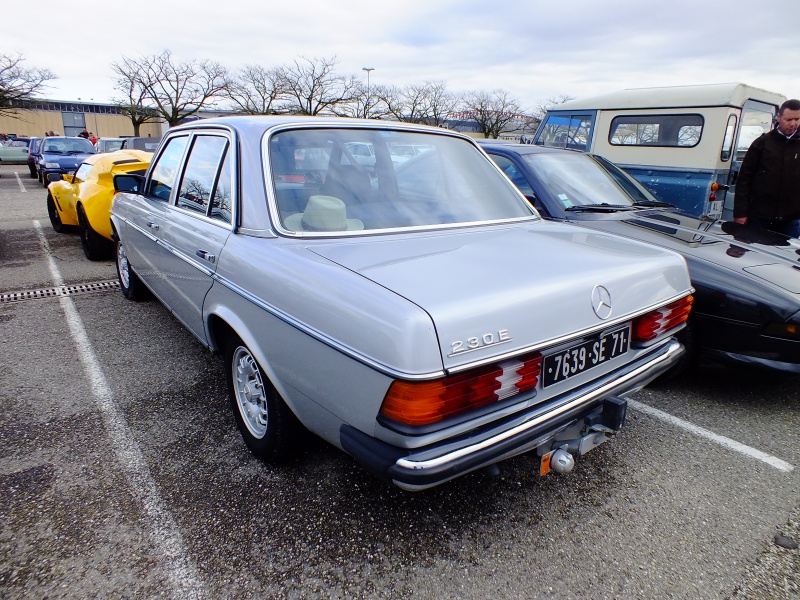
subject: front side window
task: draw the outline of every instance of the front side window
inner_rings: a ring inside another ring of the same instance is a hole
[[[535,196],[534,192],[525,178],[514,163],[508,158],[504,156],[493,154],[489,155],[505,174],[525,196]]]
[[[583,151],[587,151],[588,141],[591,135],[592,119],[590,115],[574,115],[552,114],[547,116],[545,122],[535,140],[535,144],[551,147],[566,148]]]
[[[184,153],[188,140],[188,136],[173,137],[167,144],[158,158],[156,163],[153,169],[148,189],[149,191],[148,195],[161,200],[169,200],[172,188],[174,187],[177,176],[179,163]]]
[[[316,233],[421,227],[484,222],[537,216],[513,187],[468,140],[446,135],[366,129],[295,129],[278,133],[269,140],[269,164],[281,227],[286,231]],[[427,150],[405,160],[399,160],[393,149],[399,146],[420,146]],[[370,163],[361,162],[352,150],[367,147],[372,153]]]
[[[704,121],[702,115],[696,114],[679,114],[677,115],[625,115],[615,117],[612,121],[609,133],[609,144],[617,146],[649,146],[672,147],[694,147],[700,142]]]

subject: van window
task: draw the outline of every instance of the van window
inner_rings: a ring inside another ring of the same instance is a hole
[[[774,107],[753,101],[748,101],[745,106],[742,113],[742,126],[736,146],[736,153],[735,160],[742,161],[751,143],[761,135],[770,131],[774,118]]]
[[[723,162],[727,162],[730,158],[736,131],[737,119],[736,115],[729,115],[728,121],[721,151],[720,160]]]
[[[536,144],[551,147],[566,148],[583,151],[588,151],[587,146],[591,131],[592,119],[590,115],[578,115],[550,114],[542,126],[536,138]]]
[[[694,147],[700,142],[704,121],[702,115],[696,114],[678,114],[676,115],[626,115],[615,117],[612,121],[609,133],[609,144],[617,146],[650,146],[673,147]]]

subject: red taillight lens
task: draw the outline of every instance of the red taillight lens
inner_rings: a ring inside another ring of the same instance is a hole
[[[537,353],[518,359],[513,359],[435,381],[423,382],[394,381],[387,393],[380,411],[382,415],[400,423],[415,426],[428,425],[519,394],[535,388],[541,373],[542,355]]]
[[[673,303],[634,319],[632,337],[634,341],[643,342],[651,341],[666,332],[686,322],[690,313],[693,301],[693,296],[689,295]]]

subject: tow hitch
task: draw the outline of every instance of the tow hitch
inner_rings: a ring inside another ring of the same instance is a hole
[[[611,397],[604,401],[603,405],[576,423],[556,435],[549,443],[539,447],[539,451],[541,455],[540,476],[544,476],[552,470],[558,473],[568,473],[573,470],[575,463],[575,455],[581,456],[605,442],[618,432],[624,424],[627,413],[627,401],[621,398]]]

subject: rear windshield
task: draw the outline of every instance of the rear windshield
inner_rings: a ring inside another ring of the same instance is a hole
[[[375,230],[486,222],[537,217],[514,187],[472,143],[454,136],[407,132],[333,128],[292,130],[272,135],[269,144],[270,167],[281,227],[290,232],[318,232]],[[409,147],[420,152],[409,157]]]

